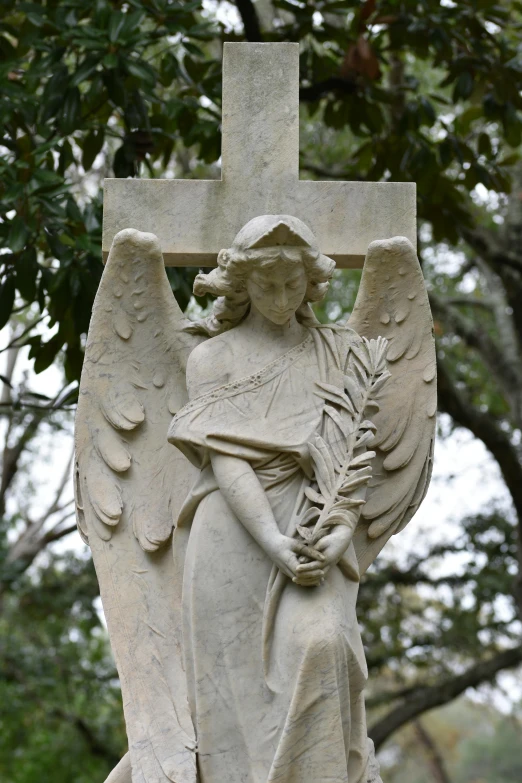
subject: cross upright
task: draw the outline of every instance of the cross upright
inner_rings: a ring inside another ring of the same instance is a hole
[[[416,245],[416,207],[415,184],[299,180],[299,43],[225,43],[223,64],[222,180],[130,179],[106,179],[104,198],[103,254],[106,259],[115,233],[127,227],[156,234],[160,240],[166,264],[174,266],[215,266],[219,250],[230,245],[237,231],[252,218],[264,214],[290,214],[303,220],[315,234],[322,252],[333,258],[339,267],[361,267],[370,241],[403,235]]]

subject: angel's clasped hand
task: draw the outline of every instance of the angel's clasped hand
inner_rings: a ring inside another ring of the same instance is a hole
[[[297,567],[295,576],[293,579],[294,583],[306,586],[313,586],[321,584],[324,580],[324,578],[331,566],[336,565],[348,547],[350,543],[353,533],[351,529],[343,525],[338,525],[329,533],[321,539],[314,546],[314,550],[320,554],[320,558],[314,558],[305,563],[300,563]]]
[[[295,582],[305,586],[313,586],[320,583],[323,575],[321,571],[320,566],[310,573],[306,574],[297,582],[298,572],[300,565],[299,557],[304,556],[310,561],[319,565],[325,556],[317,549],[309,547],[306,544],[288,536],[280,535],[269,553],[271,558],[279,570]]]

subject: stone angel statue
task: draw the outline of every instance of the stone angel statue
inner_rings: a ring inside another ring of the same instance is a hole
[[[355,610],[359,580],[391,535],[400,532],[419,508],[430,479],[436,410],[435,358],[431,317],[422,274],[412,245],[402,237],[370,244],[355,307],[347,323],[321,325],[310,307],[325,295],[335,263],[321,253],[311,230],[292,215],[268,215],[252,219],[220,255],[215,270],[197,276],[193,291],[217,296],[211,314],[198,322],[187,322],[171,294],[157,237],[128,229],[115,237],[96,300],[87,345],[76,424],[76,487],[79,530],[91,547],[122,689],[130,751],[107,779],[113,783],[382,783],[366,726],[363,692],[368,674]]]

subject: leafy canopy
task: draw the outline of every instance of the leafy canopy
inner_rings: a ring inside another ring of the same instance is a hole
[[[44,370],[62,351],[68,381],[78,380],[83,357],[82,346],[100,273],[101,176],[158,176],[166,172],[193,177],[220,158],[221,42],[243,39],[243,31],[230,29],[212,17],[221,4],[167,0],[131,0],[124,4],[102,0],[50,0],[34,3],[4,0],[0,32],[0,77],[4,86],[0,100],[1,141],[0,180],[0,247],[3,251],[0,296],[0,327],[7,322],[14,307],[48,316],[53,336],[27,332],[36,372]],[[515,45],[522,2],[503,3],[480,0],[458,2],[377,0],[278,0],[273,3],[274,24],[263,33],[249,2],[238,3],[249,38],[301,42],[301,99],[303,106],[303,170],[311,176],[417,181],[420,217],[432,223],[436,238],[457,239],[459,227],[470,221],[466,193],[479,183],[498,192],[510,188],[505,167],[514,161],[508,147],[518,147],[522,132],[522,61]],[[188,303],[191,273],[172,272],[172,283],[183,307]],[[314,143],[326,131],[327,145]]]

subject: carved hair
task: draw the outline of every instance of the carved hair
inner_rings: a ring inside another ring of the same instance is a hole
[[[336,264],[333,260],[320,253],[313,238],[313,242],[296,244],[297,235],[293,234],[294,242],[290,244],[265,246],[259,238],[254,242],[249,230],[248,243],[245,229],[261,221],[257,218],[239,232],[231,248],[218,252],[218,266],[208,274],[198,274],[195,280],[193,289],[195,296],[202,296],[208,293],[217,297],[210,315],[190,325],[186,330],[212,337],[230,329],[239,324],[249,312],[250,302],[246,287],[247,279],[254,269],[266,268],[276,264],[292,265],[296,263],[303,263],[308,283],[303,301],[296,313],[296,317],[299,322],[308,326],[315,326],[319,324],[309,303],[320,301],[326,294]],[[299,225],[306,229],[307,235],[313,237],[309,230],[297,218],[292,218],[293,227]],[[280,219],[276,229],[281,226],[280,216],[264,216],[265,228],[267,218]],[[273,230],[265,233],[267,244],[274,234]],[[288,218],[284,221],[287,228],[289,222]],[[245,246],[256,243],[257,247]]]

